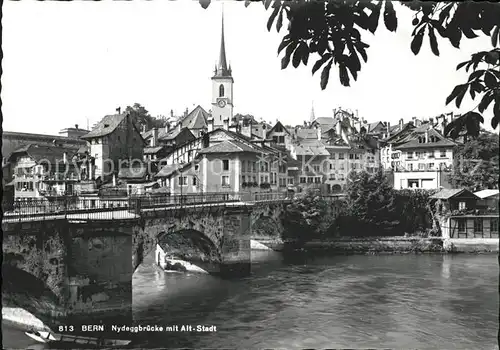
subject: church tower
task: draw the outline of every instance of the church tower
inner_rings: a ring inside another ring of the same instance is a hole
[[[214,129],[219,128],[223,128],[227,129],[232,122],[233,114],[233,87],[234,81],[231,74],[231,66],[228,67],[226,57],[224,35],[224,19],[222,14],[222,24],[221,41],[219,61],[215,68],[214,75],[212,78],[212,114]]]

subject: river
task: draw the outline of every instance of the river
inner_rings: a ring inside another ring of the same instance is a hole
[[[288,349],[319,348],[386,348],[409,349],[498,349],[499,293],[499,268],[497,255],[360,255],[320,257],[304,256],[285,257],[277,252],[253,252],[252,277],[236,280],[223,280],[207,275],[165,273],[157,268],[149,258],[134,274],[134,318],[139,326],[155,325],[168,326],[197,325],[216,326],[217,332],[174,332],[138,333],[138,348],[152,347],[163,348],[236,348],[241,349],[284,348]],[[20,331],[9,328],[4,331],[4,348],[27,348],[29,341]]]

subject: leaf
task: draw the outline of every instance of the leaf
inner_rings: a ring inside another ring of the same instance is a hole
[[[493,47],[496,47],[499,42],[499,39],[500,25],[497,25],[493,31],[492,35],[491,36],[491,42]]]
[[[447,36],[450,41],[450,42],[455,48],[459,48],[462,32],[456,25],[454,26],[449,25],[447,29]]]
[[[496,129],[499,123],[500,115],[500,113],[497,114],[496,113],[492,119],[491,124],[491,125],[493,129]]]
[[[387,29],[392,32],[396,31],[398,22],[397,21],[396,13],[393,7],[393,5],[391,1],[386,1],[385,4],[384,18],[384,22],[386,26]]]
[[[456,98],[455,103],[456,101],[456,107],[459,108],[464,97],[466,93],[469,86],[468,84],[464,84],[465,86],[459,93]]]
[[[312,69],[312,73],[314,76],[314,74],[327,60],[331,58],[331,53],[326,53],[328,54],[323,55],[314,65]]]
[[[490,89],[494,89],[498,87],[497,81],[495,75],[489,71],[487,71],[484,77],[484,81],[487,88],[488,87]]]
[[[429,28],[429,36],[431,49],[433,53],[437,56],[439,56],[439,51],[436,37],[434,32],[434,28],[430,27]]]
[[[283,11],[280,11],[278,17],[276,25],[277,32],[279,32],[282,26],[283,18]]]
[[[417,55],[419,52],[422,44],[424,31],[424,27],[422,27],[414,37],[411,43],[411,49],[414,54]]]
[[[350,84],[349,85],[350,80],[348,75],[347,68],[345,64],[341,63],[339,66],[339,75],[340,81],[343,86],[349,86]]]
[[[273,0],[263,0],[265,9],[267,10],[269,7],[272,1]]]
[[[463,67],[468,63],[471,61],[465,61],[457,65],[456,69],[457,71]]]
[[[303,43],[304,47],[302,51],[302,61],[304,65],[307,65],[310,52],[309,48],[308,48],[306,43],[304,41]]]
[[[466,26],[462,26],[461,29],[466,38],[467,37],[468,38],[470,39],[479,37],[478,36],[478,35],[474,33],[474,32],[471,28]]]
[[[254,1],[251,0],[245,0],[245,7],[247,7]]]
[[[291,40],[285,36],[280,44],[278,48],[278,56],[280,52],[287,46],[291,43]]]
[[[481,101],[478,106],[478,109],[480,113],[483,113],[488,107],[493,100],[494,98],[494,96],[492,92],[490,92],[483,96],[483,97]]]
[[[211,2],[211,0],[199,0],[199,2],[203,9],[207,9]]]
[[[324,68],[321,75],[321,81],[320,85],[322,90],[324,90],[326,87],[328,83],[330,71],[332,64],[333,61],[331,59],[329,62]]]
[[[274,20],[279,12],[279,7],[275,7],[269,18],[267,23],[267,27],[268,31],[270,31]]]
[[[379,20],[382,3],[383,2],[378,2],[375,6],[372,12],[368,18],[369,21],[368,26],[369,31],[373,34],[376,30],[377,29]]]
[[[295,42],[291,42],[291,44],[286,48],[285,55],[282,59],[281,65],[282,69],[285,69],[288,65],[290,61],[291,55],[293,51],[296,47],[297,46],[297,42],[293,41]]]
[[[292,60],[293,67],[296,68],[298,67],[301,61],[302,57],[303,43],[301,42],[298,46],[294,53]]]
[[[452,100],[456,98],[461,91],[465,88],[467,84],[456,85],[452,92],[447,98],[446,101],[446,105],[448,105]]]

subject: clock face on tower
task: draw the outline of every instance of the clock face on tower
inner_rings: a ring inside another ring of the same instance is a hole
[[[226,104],[226,101],[224,100],[220,100],[218,101],[218,105],[220,108],[224,108]]]

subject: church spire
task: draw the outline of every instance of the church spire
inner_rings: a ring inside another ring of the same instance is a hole
[[[315,117],[314,108],[314,104],[312,103],[311,113],[310,118],[310,122],[312,122],[316,119]]]
[[[224,15],[222,11],[222,22],[221,39],[220,52],[219,56],[219,60],[217,68],[217,76],[230,76],[231,74],[230,69],[228,69],[227,63],[225,46],[224,31]]]

